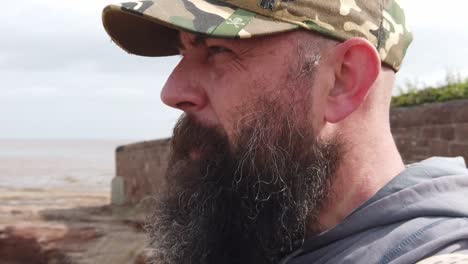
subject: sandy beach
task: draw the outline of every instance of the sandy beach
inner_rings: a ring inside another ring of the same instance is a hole
[[[110,183],[115,174],[115,163],[114,158],[115,148],[130,141],[66,140],[2,140],[0,142],[0,264],[43,263],[139,263],[146,241],[143,229],[144,215],[138,212],[138,208],[110,207]]]

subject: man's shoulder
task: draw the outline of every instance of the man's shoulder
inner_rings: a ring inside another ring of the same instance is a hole
[[[413,167],[427,168],[436,169],[436,171],[430,173],[435,177],[439,176],[452,175],[464,175],[468,174],[468,169],[464,157],[458,156],[460,157],[440,157],[434,156],[436,157],[431,157],[416,163],[410,164],[409,163],[408,167]]]
[[[415,264],[468,264],[468,255],[466,254],[447,254],[445,255],[433,256],[420,261]]]

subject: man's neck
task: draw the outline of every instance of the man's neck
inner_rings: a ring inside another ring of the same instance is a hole
[[[336,173],[333,178],[330,197],[324,204],[323,208],[319,215],[318,224],[310,234],[316,234],[332,228],[344,220],[350,214],[374,195],[391,180],[401,172],[405,167],[394,141],[389,126],[384,133],[372,133],[368,131],[369,136],[355,135],[354,138],[348,138],[346,142],[353,142],[353,145],[349,145],[345,146],[346,149]]]

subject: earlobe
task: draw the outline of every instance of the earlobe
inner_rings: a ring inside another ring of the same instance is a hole
[[[340,122],[358,109],[365,100],[368,93],[380,73],[381,67],[381,61],[376,49],[369,41],[361,38],[352,38],[336,46],[331,54],[334,57],[333,64],[335,79],[333,86],[329,92],[327,98],[327,106],[324,117],[326,122],[336,123]]]

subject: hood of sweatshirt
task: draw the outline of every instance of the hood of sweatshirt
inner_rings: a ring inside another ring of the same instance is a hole
[[[391,263],[414,263],[428,256],[434,255],[443,249],[452,245],[458,241],[468,241],[468,170],[463,158],[437,158],[428,159],[421,162],[410,165],[366,202],[350,214],[345,220],[335,227],[309,239],[304,243],[303,247],[284,259],[281,263],[287,264],[318,263],[376,263],[380,264]]]

